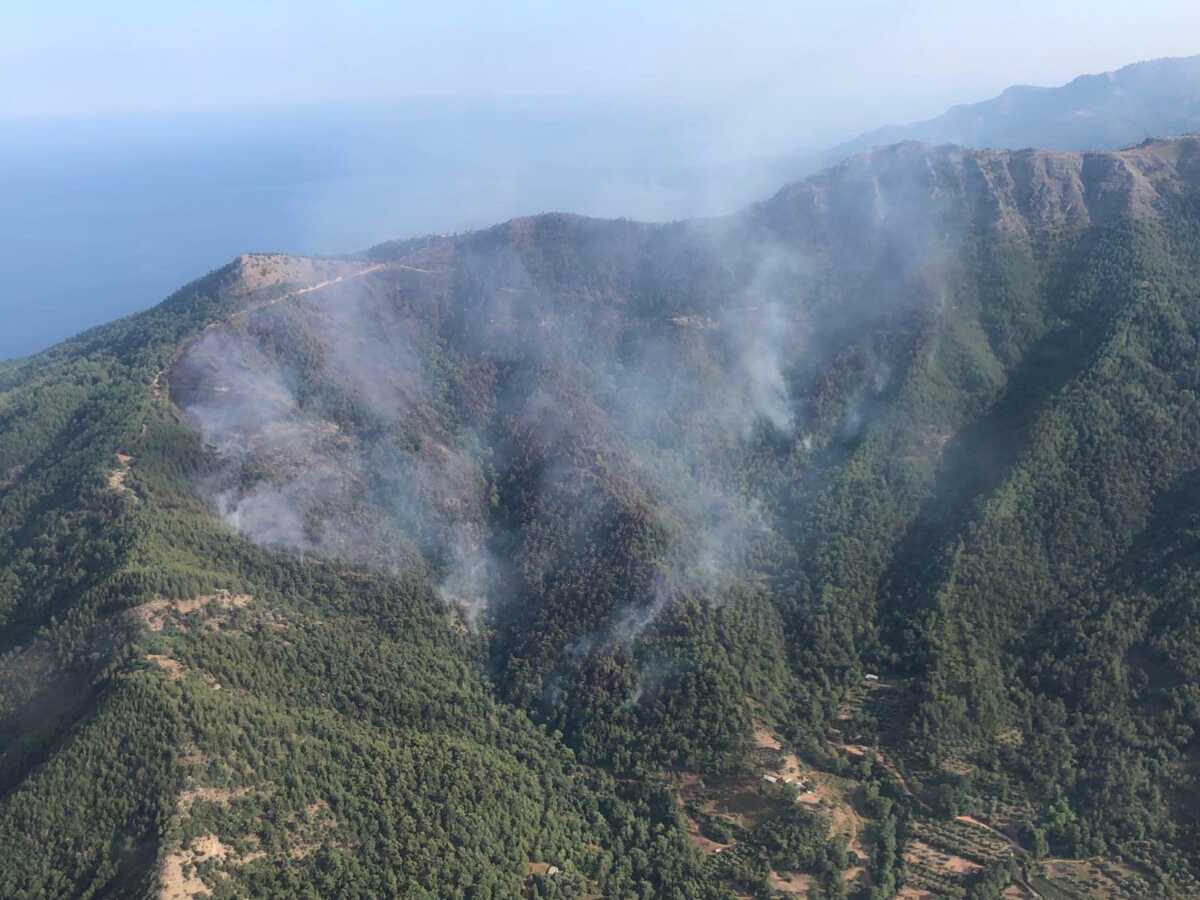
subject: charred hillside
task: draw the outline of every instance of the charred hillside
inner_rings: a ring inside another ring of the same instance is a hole
[[[1184,138],[1108,153],[976,151],[905,143],[851,159],[730,218],[659,225],[544,214],[464,235],[385,244],[346,260],[247,255],[144,314],[90,333],[0,374],[0,668],[0,837],[2,894],[208,892],[217,897],[333,891],[412,896],[722,896],[752,890],[891,897],[900,886],[946,892],[1072,890],[1068,874],[1100,857],[1115,894],[1193,892],[1196,693],[1194,483],[1199,466],[1200,139]]]

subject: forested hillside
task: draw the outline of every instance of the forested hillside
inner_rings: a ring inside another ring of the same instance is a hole
[[[628,897],[1196,897],[1200,527],[1200,139],[1178,139],[1111,153],[973,151],[905,144],[853,158],[730,218],[658,225],[547,214],[464,235],[385,244],[345,260],[246,255],[143,313],[0,369],[0,897]]]

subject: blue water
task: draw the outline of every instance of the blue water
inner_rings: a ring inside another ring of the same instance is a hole
[[[757,198],[773,187],[753,160],[731,158],[717,149],[718,124],[677,110],[619,108],[565,101],[517,100],[500,103],[430,100],[386,108],[326,109],[0,123],[0,359],[29,354],[94,325],[153,305],[182,285],[246,251],[281,251],[314,254],[353,252],[383,240],[483,226],[518,215],[553,210],[660,220],[723,212]]]

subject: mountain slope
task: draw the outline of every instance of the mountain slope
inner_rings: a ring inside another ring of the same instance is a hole
[[[730,218],[659,226],[549,214],[466,235],[386,244],[350,260],[245,256],[147,312],[0,371],[0,668],[0,888],[7,895],[728,896],[732,893],[892,896],[901,885],[948,896],[1076,892],[1068,875],[1100,857],[1114,896],[1194,893],[1195,795],[1194,523],[1200,275],[1200,141],[1189,138],[1107,153],[977,151],[903,144],[851,159]]]
[[[1065,150],[1104,150],[1130,146],[1145,139],[1186,134],[1200,130],[1200,56],[1162,59],[1136,63],[1111,72],[1081,76],[1060,87],[1013,86],[991,100],[958,106],[933,119],[907,125],[887,126],[867,133],[838,148],[829,158],[838,159],[853,153],[908,140],[937,144],[950,143],[973,147],[1018,149],[1032,147]]]

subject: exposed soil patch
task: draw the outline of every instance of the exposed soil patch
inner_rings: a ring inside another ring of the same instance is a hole
[[[251,791],[250,787],[230,788],[208,787],[198,787],[183,791],[179,796],[178,803],[181,811],[188,811],[196,801],[202,801],[214,803],[221,805],[227,805],[234,799],[248,795]]]
[[[1022,745],[1024,741],[1024,737],[1021,730],[1015,727],[1011,727],[1000,731],[995,735],[995,742],[1004,746],[1015,747]]]
[[[943,852],[919,840],[910,840],[906,846],[904,856],[905,862],[912,866],[919,866],[956,876],[960,876],[981,870],[983,866],[959,856]]]
[[[164,859],[160,871],[161,889],[158,895],[159,900],[189,900],[194,897],[211,895],[211,891],[199,876],[196,868],[198,864],[209,861],[223,861],[229,856],[229,848],[223,844],[217,836],[211,834],[195,838],[188,847],[181,847]]]
[[[234,855],[229,847],[223,843],[217,835],[207,834],[193,839],[188,846],[182,847],[165,857],[160,868],[160,889],[157,900],[189,900],[196,897],[210,896],[212,892],[199,875],[198,867],[205,863],[216,863],[220,877],[228,877],[225,867],[245,865],[266,857],[265,851],[257,850],[241,855]]]
[[[863,841],[866,822],[855,810],[849,799],[856,786],[850,781],[806,766],[795,753],[783,752],[782,743],[761,723],[757,723],[754,734],[756,751],[773,755],[771,776],[778,779],[778,783],[792,785],[800,791],[796,802],[827,816],[831,824],[830,834],[844,836],[849,849],[861,857],[869,856]],[[846,883],[851,884],[866,876],[863,867],[853,867],[844,874]]]
[[[772,890],[786,895],[807,896],[815,881],[813,876],[800,873],[780,873],[773,870],[768,873],[768,884]]]
[[[228,822],[237,836],[235,844],[246,852],[237,853],[225,840],[230,840],[230,834],[222,827],[219,834],[211,833],[195,838],[164,856],[159,868],[160,890],[157,900],[180,900],[211,895],[212,891],[200,874],[200,869],[207,869],[209,884],[215,884],[214,878],[224,880],[230,878],[235,868],[272,857],[260,848],[257,835],[238,819]],[[290,846],[274,856],[277,862],[287,859],[302,859],[315,853],[324,843],[323,838],[338,824],[324,800],[308,804],[303,813],[292,816],[286,824],[291,837]],[[194,786],[179,792],[175,812],[176,822],[188,820],[196,803],[204,802],[226,807],[239,798],[260,792],[262,788],[247,786],[234,787]],[[208,760],[192,746],[180,760],[191,768],[204,765]]]
[[[221,690],[221,685],[209,673],[188,668],[171,656],[164,654],[147,653],[145,659],[165,673],[169,680],[182,680],[189,672],[200,679],[206,686],[214,690]]]
[[[230,293],[234,296],[239,296],[279,284],[304,284],[329,283],[362,267],[358,264],[335,260],[326,260],[282,254],[245,254],[237,258],[237,281]]]
[[[755,746],[760,749],[766,749],[774,751],[780,751],[782,747],[781,743],[770,733],[764,725],[761,723],[756,723],[753,735]]]
[[[337,274],[320,281],[295,289],[275,298],[264,302],[254,303],[230,316],[228,321],[235,321],[243,319],[251,313],[306,294],[312,293],[342,282],[347,279],[352,279],[361,277],[384,268],[384,264],[380,263],[364,267],[347,268]],[[292,281],[296,279],[281,279],[281,281]],[[308,262],[320,262],[313,260],[308,260]]]
[[[214,594],[187,598],[153,600],[131,609],[130,613],[142,622],[150,631],[161,632],[169,621],[181,619],[180,624],[186,626],[186,619],[199,611],[206,611],[209,627],[219,628],[221,620],[220,612],[245,607],[254,599],[248,594],[236,594],[226,591],[220,591]]]
[[[117,467],[108,474],[106,481],[108,488],[118,493],[124,494],[136,500],[136,496],[130,490],[126,484],[126,480],[129,474],[133,457],[118,451],[115,455],[117,462]]]
[[[718,779],[711,784],[711,799],[705,811],[719,815],[745,829],[752,830],[772,814],[780,801],[768,791],[764,791],[765,784],[759,776],[753,775],[749,777]]]
[[[175,680],[182,678],[184,672],[184,668],[181,663],[171,657],[161,654],[147,654],[146,659],[154,664],[167,674],[168,678]]]

